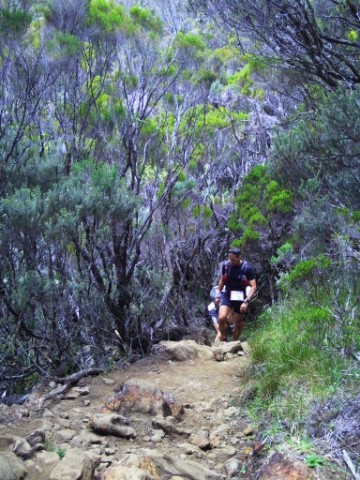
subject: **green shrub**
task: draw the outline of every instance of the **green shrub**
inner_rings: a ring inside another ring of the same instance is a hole
[[[296,296],[293,292],[292,299],[267,310],[261,317],[263,324],[260,328],[252,332],[250,339],[252,355],[252,368],[257,388],[257,396],[253,404],[253,408],[266,408],[269,413],[276,418],[285,417],[300,423],[309,404],[314,398],[323,398],[341,386],[343,378],[343,370],[349,366],[349,360],[336,353],[328,340],[334,330],[334,318],[326,307],[311,304],[308,299],[302,292]]]

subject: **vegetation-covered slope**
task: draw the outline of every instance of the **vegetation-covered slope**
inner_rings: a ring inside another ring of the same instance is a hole
[[[1,347],[0,378],[3,391],[13,393],[28,388],[42,376],[61,368],[69,371],[112,363],[114,355],[145,354],[152,343],[166,336],[174,338],[202,317],[215,272],[230,243],[241,246],[258,273],[263,327],[253,331],[254,375],[258,383],[256,402],[285,418],[283,427],[290,433],[297,412],[296,425],[308,431],[307,411],[313,401],[356,397],[359,359],[359,221],[360,217],[359,118],[359,1],[315,0],[190,1],[188,5],[160,1],[121,4],[111,0],[25,2],[5,1],[0,8],[0,309]],[[292,401],[286,392],[298,392]]]

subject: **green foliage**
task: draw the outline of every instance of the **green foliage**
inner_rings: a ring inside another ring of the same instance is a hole
[[[274,255],[271,259],[271,263],[274,265],[278,265],[282,263],[286,263],[287,264],[291,263],[293,255],[293,247],[291,243],[287,242],[278,248],[276,254],[277,254],[276,258]]]
[[[243,225],[238,216],[237,213],[233,212],[229,217],[229,218],[227,222],[227,226],[230,230],[236,234],[243,231]]]
[[[107,93],[103,92],[98,96],[96,100],[96,104],[98,111],[98,115],[91,114],[95,121],[99,121],[108,122],[114,119],[120,120],[125,117],[126,113],[122,100],[120,98],[114,105],[114,98]]]
[[[190,49],[197,50],[201,51],[206,49],[206,44],[203,39],[201,35],[197,34],[189,33],[179,32],[176,37],[174,42],[176,46],[177,46],[182,49]]]
[[[263,313],[261,327],[252,333],[250,341],[252,350],[253,371],[258,393],[252,406],[255,412],[264,407],[275,421],[286,416],[296,428],[303,428],[308,409],[314,401],[331,396],[340,389],[351,388],[353,372],[357,367],[352,363],[352,352],[358,351],[360,344],[360,318],[357,312],[356,303],[360,286],[357,274],[348,268],[344,271],[340,263],[335,263],[325,256],[318,256],[298,263],[285,277],[289,278],[297,288],[292,287],[286,300],[278,303]],[[285,244],[278,251],[278,262],[293,256],[291,244]],[[344,371],[348,371],[348,378],[343,376]],[[349,352],[345,356],[339,352]]]
[[[311,452],[313,449],[313,444],[309,439],[308,437],[303,438],[291,437],[288,443],[294,448],[302,454]]]
[[[332,262],[330,258],[320,255],[320,256],[311,258],[300,262],[288,273],[283,275],[280,279],[279,284],[282,288],[286,288],[286,286],[293,284],[298,284],[317,277],[323,272],[327,270],[332,266]]]
[[[281,187],[279,183],[271,178],[267,165],[256,165],[245,178],[236,198],[236,209],[234,214],[228,223],[228,227],[235,232],[243,231],[241,242],[242,246],[257,240],[266,235],[271,236],[271,227],[276,223],[286,222],[293,209],[293,197],[291,192]]]
[[[173,64],[169,65],[168,65],[159,71],[159,74],[160,76],[169,77],[175,76],[178,72],[179,71],[177,66]],[[172,104],[174,99],[175,98],[173,94],[169,93],[167,93],[166,96],[167,99],[170,104]]]
[[[163,29],[163,23],[159,17],[155,16],[153,12],[147,9],[143,8],[138,5],[133,5],[135,6],[130,7],[129,12],[130,16],[131,16],[135,23],[142,27],[153,31],[158,33],[162,33]]]
[[[187,180],[186,178],[182,177],[183,179],[178,178],[180,179],[176,182],[173,192],[174,190],[174,195],[177,197],[181,197],[189,192],[196,187],[196,183],[194,179],[189,179]]]
[[[336,210],[336,212],[340,214],[343,217],[349,222],[353,222],[357,223],[360,222],[360,211],[354,210],[350,210],[349,208],[339,207]]]
[[[264,73],[266,70],[268,66],[269,62],[264,57],[250,53],[246,53],[241,56],[241,60],[245,62],[249,67],[251,71],[251,72],[258,73]]]
[[[287,184],[296,198],[306,204],[314,199],[315,194],[318,198],[317,204],[323,209],[325,205],[320,203],[321,198],[336,197],[337,201],[335,205],[359,210],[358,193],[358,183],[355,179],[359,166],[359,157],[360,151],[357,139],[360,133],[359,114],[359,92],[339,89],[331,94],[325,94],[320,88],[314,89],[313,96],[317,106],[314,112],[302,115],[292,128],[286,132],[280,132],[274,139],[274,145],[270,162],[273,173],[281,177]],[[328,218],[333,209],[328,205],[325,214]],[[312,212],[313,217],[317,219],[319,212]]]
[[[60,459],[64,458],[64,457],[66,453],[66,448],[62,446],[63,447],[58,446],[51,438],[50,440],[46,440],[44,447],[44,450],[48,452],[54,452],[58,455]]]
[[[305,457],[305,461],[306,465],[312,468],[318,467],[322,467],[323,466],[327,463],[325,458],[320,456],[316,454],[310,454]]]
[[[79,216],[79,220],[85,219],[87,215],[92,215],[103,224],[107,221],[111,219],[121,218],[125,219],[131,214],[136,203],[131,199],[123,182],[119,180],[117,170],[115,167],[104,165],[99,163],[86,161],[78,164],[74,166],[73,175],[64,181],[61,187],[54,189],[54,194],[50,201],[57,202],[57,209],[61,204],[71,213]]]
[[[264,97],[264,91],[256,86],[254,79],[254,75],[257,73],[264,73],[266,66],[266,64],[262,58],[256,55],[248,54],[243,54],[241,60],[246,63],[240,70],[233,74],[229,76],[227,81],[229,85],[239,89],[240,93],[243,95],[260,99]]]
[[[77,37],[73,35],[60,32],[55,32],[53,39],[48,42],[48,46],[49,52],[55,56],[55,58],[60,59],[64,57],[70,57],[75,55],[81,52],[83,47],[82,43]]]
[[[253,81],[251,77],[251,68],[249,64],[247,64],[238,72],[229,77],[228,81],[229,85],[239,86],[240,92],[244,95],[251,95],[251,88],[253,85]]]
[[[209,86],[217,79],[217,74],[214,72],[210,70],[206,69],[199,69],[198,72],[198,82],[201,83],[203,82],[204,83]]]
[[[126,13],[125,9],[122,5],[118,5],[114,0],[91,0],[89,10],[88,21],[90,25],[98,25],[104,32],[109,33],[117,31],[121,29],[125,24],[126,17]]]
[[[239,55],[239,51],[235,48],[232,46],[225,46],[216,49],[211,52],[211,56],[226,63],[238,59]]]
[[[104,308],[103,294],[97,289],[107,282],[117,285],[113,276],[114,252],[114,233],[125,222],[131,221],[137,206],[137,199],[133,198],[119,177],[116,168],[105,164],[88,161],[74,165],[70,176],[59,174],[61,165],[53,159],[48,162],[44,159],[33,159],[32,163],[13,169],[12,185],[13,189],[0,204],[0,264],[2,272],[1,288],[7,302],[3,306],[10,335],[3,341],[6,352],[15,347],[16,366],[4,360],[3,367],[12,372],[15,366],[29,373],[19,385],[19,389],[28,386],[32,379],[32,356],[23,353],[35,351],[33,339],[46,339],[46,348],[51,349],[53,361],[65,355],[62,345],[66,345],[66,353],[76,349],[76,339],[79,334],[88,335],[98,322],[103,322],[103,328],[111,328],[111,313]],[[84,268],[92,271],[97,281],[97,287],[82,274]],[[79,309],[81,321],[73,322],[74,304]],[[35,360],[45,369],[45,358]],[[17,331],[22,332],[21,339],[14,343]],[[40,185],[34,185],[37,178],[41,179]],[[62,343],[56,343],[56,338],[62,338]],[[113,285],[112,292],[117,294]]]
[[[260,239],[260,233],[250,228],[245,228],[243,231],[241,239],[239,242],[239,246],[241,246],[241,247],[245,245],[250,244],[253,242],[258,242]]]
[[[40,47],[42,39],[43,29],[44,31],[45,22],[44,18],[40,17],[42,18],[36,18],[32,20],[30,25],[28,29],[27,35],[29,43],[30,44],[36,49]]]
[[[204,206],[199,205],[194,207],[192,212],[194,217],[194,218],[198,218],[202,216],[204,218],[211,218],[213,214],[212,210],[207,206],[206,205]]]
[[[147,119],[142,123],[141,127],[141,131],[144,135],[149,136],[150,136],[157,131],[159,127],[158,123],[159,119],[157,118],[153,118],[151,119]]]
[[[232,126],[236,127],[240,131],[243,129],[244,121],[248,119],[248,114],[240,111],[236,112],[232,111],[225,107],[214,107],[210,105],[205,106],[201,105],[191,109],[189,109],[181,123],[180,130],[186,135],[190,134],[189,125],[194,124],[194,132],[198,138],[206,134],[214,135],[216,131],[228,128]]]
[[[328,340],[333,328],[333,320],[328,309],[309,304],[309,296],[302,290],[297,296],[293,295],[291,300],[268,310],[262,317],[262,325],[258,330],[253,332],[250,340],[252,351],[253,371],[258,393],[254,405],[265,406],[277,418],[285,416],[301,423],[309,405],[313,400],[314,396],[321,398],[325,397],[331,391],[341,386],[342,372],[348,362],[332,354],[328,349]]]
[[[0,31],[3,33],[17,33],[26,31],[30,24],[32,20],[32,16],[27,12],[23,10],[18,9],[14,9],[0,8]]]
[[[58,455],[60,459],[60,460],[64,458],[66,453],[66,448],[62,447],[59,447],[54,450]]]
[[[264,194],[264,200],[268,202],[267,209],[269,213],[283,213],[281,214],[291,213],[293,209],[293,198],[292,193],[288,190],[281,189],[278,183],[274,180],[271,180],[265,189]]]
[[[196,166],[206,154],[206,149],[203,143],[199,142],[196,146],[191,155],[191,164],[189,164],[190,168],[191,169],[195,169]]]
[[[131,89],[136,89],[139,83],[139,79],[134,75],[129,74],[131,75],[124,74],[122,78],[123,81],[126,86],[127,87]]]
[[[346,36],[348,40],[352,41],[353,42],[357,42],[359,38],[359,34],[357,30],[352,29],[350,30],[349,30]]]

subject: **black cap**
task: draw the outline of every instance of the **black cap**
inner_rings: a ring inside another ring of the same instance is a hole
[[[228,253],[230,253],[238,256],[241,255],[241,250],[239,248],[235,247],[230,247],[228,251]]]

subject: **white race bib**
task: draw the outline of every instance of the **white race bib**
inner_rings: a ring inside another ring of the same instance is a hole
[[[231,291],[230,294],[230,300],[233,301],[244,301],[244,292],[242,291]]]

